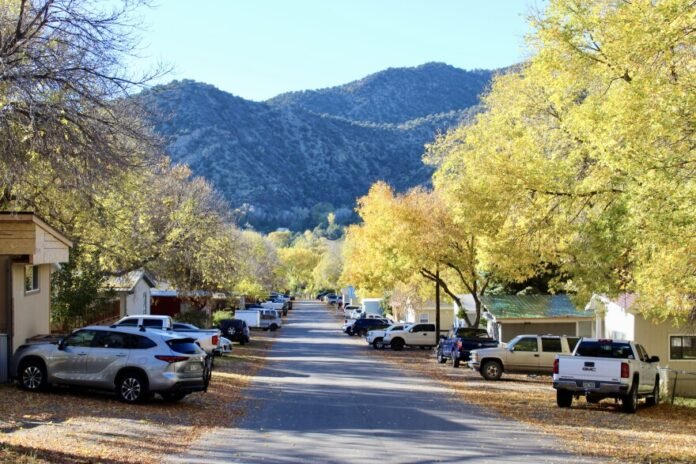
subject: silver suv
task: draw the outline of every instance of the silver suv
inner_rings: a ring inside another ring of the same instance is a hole
[[[115,391],[120,400],[129,403],[139,402],[153,393],[159,393],[165,400],[178,401],[188,394],[206,389],[210,373],[210,365],[203,350],[195,344],[194,339],[160,331],[123,327],[89,326],[75,331],[57,344],[28,344],[20,346],[15,353],[11,372],[16,375],[22,388],[32,391],[44,389],[51,384],[73,385]]]

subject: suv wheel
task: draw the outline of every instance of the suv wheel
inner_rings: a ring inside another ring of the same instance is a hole
[[[141,374],[133,372],[128,372],[120,376],[116,384],[118,398],[122,401],[128,403],[136,403],[140,402],[147,397],[147,389],[144,378]]]
[[[480,372],[483,377],[487,380],[499,380],[502,375],[503,369],[501,363],[497,361],[493,360],[489,360],[484,363],[481,368]]]
[[[35,391],[44,390],[47,386],[47,375],[45,366],[39,360],[30,360],[22,363],[20,370],[20,384],[23,389],[30,391]]]
[[[447,359],[442,356],[442,352],[441,349],[438,348],[437,353],[437,361],[439,364],[443,364],[446,363]]]
[[[270,327],[270,331],[276,331],[278,328],[277,324],[273,323]]]
[[[398,351],[402,350],[405,344],[404,340],[400,338],[395,338],[390,343],[392,350]]]
[[[459,353],[455,351],[454,350],[451,354],[451,363],[453,368],[458,368],[460,364]]]
[[[383,338],[379,337],[374,340],[372,344],[374,349],[384,349],[384,345]]]

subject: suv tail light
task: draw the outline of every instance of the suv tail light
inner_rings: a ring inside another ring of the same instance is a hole
[[[622,362],[621,365],[621,378],[629,378],[630,369],[629,368],[629,364],[624,362]]]
[[[219,341],[219,336],[217,335],[213,335],[212,338],[212,344],[216,346],[218,345]]]
[[[460,340],[458,341],[457,342],[457,346],[460,350],[462,348],[463,344],[461,340]]]
[[[188,360],[189,359],[187,356],[183,356],[161,355],[156,355],[155,358],[162,361],[169,363],[174,363]]]
[[[553,374],[558,374],[559,372],[559,360],[557,359],[555,359],[553,365]]]

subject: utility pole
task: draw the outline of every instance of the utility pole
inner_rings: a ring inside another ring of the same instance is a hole
[[[435,300],[436,306],[436,336],[439,343],[440,331],[440,292],[439,269],[439,264],[436,264],[436,292],[435,296],[436,302]]]

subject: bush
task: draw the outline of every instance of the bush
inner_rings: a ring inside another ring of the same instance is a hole
[[[197,310],[192,310],[177,315],[173,318],[178,322],[180,322],[192,324],[200,328],[208,328],[210,325],[210,321],[208,316],[205,312]]]
[[[212,318],[212,323],[214,327],[220,326],[219,325],[222,320],[228,319],[232,319],[233,317],[233,313],[232,311],[224,310],[214,312]]]

